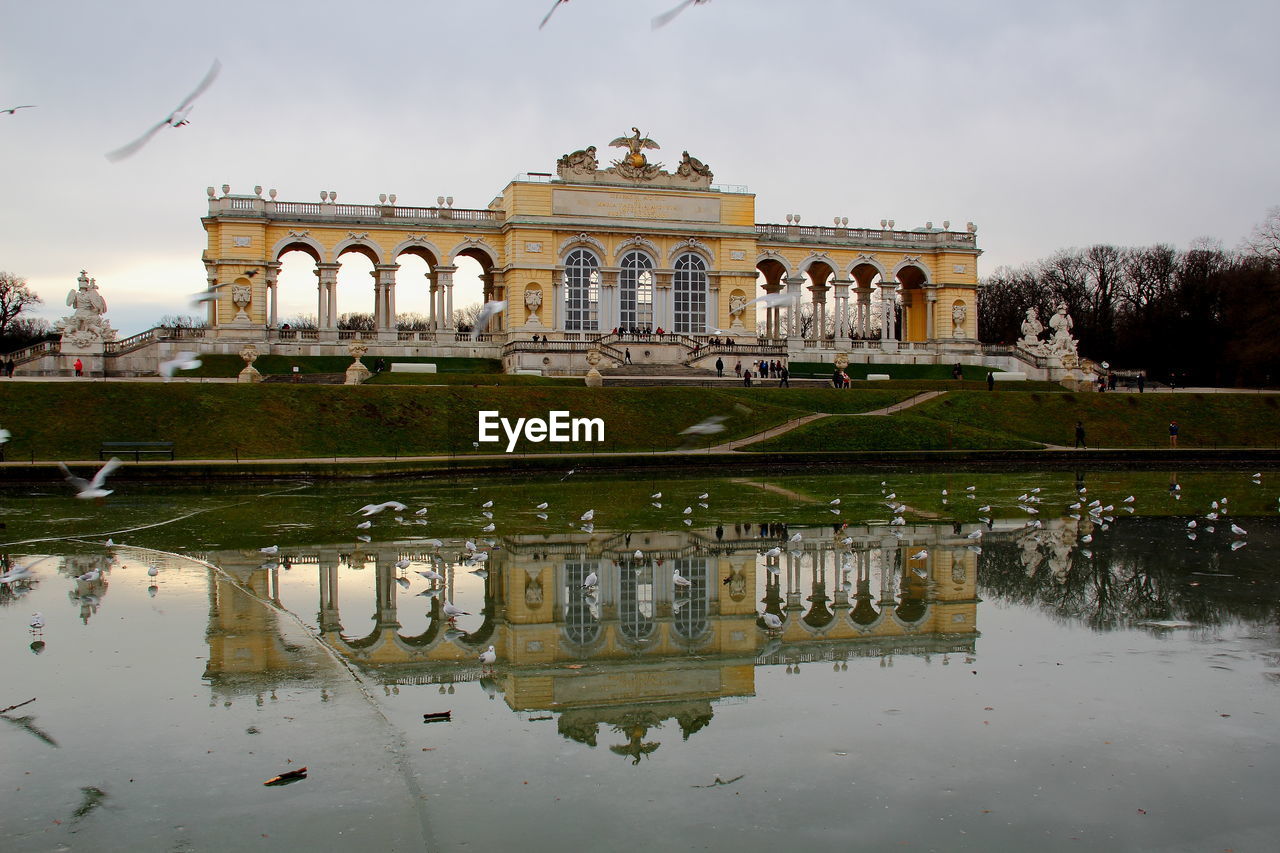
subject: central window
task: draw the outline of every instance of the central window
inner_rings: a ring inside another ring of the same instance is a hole
[[[705,262],[698,254],[686,253],[679,256],[676,261],[673,283],[674,295],[674,329],[675,333],[700,334],[706,332],[706,320],[708,281]]]
[[[565,324],[566,331],[594,331],[598,329],[598,318],[600,287],[599,259],[587,249],[575,249],[567,257],[565,263],[564,280],[566,305]]]
[[[624,256],[621,263],[620,280],[620,305],[619,326],[624,329],[639,327],[651,327],[653,323],[653,261],[642,252],[634,251]]]

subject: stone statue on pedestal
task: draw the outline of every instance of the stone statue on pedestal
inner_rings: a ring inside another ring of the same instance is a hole
[[[88,277],[86,271],[82,270],[78,279],[78,289],[70,291],[65,303],[74,309],[74,313],[58,322],[55,327],[62,334],[64,349],[70,344],[74,348],[82,350],[101,349],[103,342],[116,339],[116,332],[102,315],[106,313],[107,306],[96,285],[96,281]]]

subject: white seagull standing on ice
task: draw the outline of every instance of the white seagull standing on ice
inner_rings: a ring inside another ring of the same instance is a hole
[[[158,132],[167,125],[176,128],[188,125],[188,116],[194,105],[195,100],[213,83],[221,69],[220,61],[215,59],[210,69],[194,91],[185,98],[178,108],[136,140],[105,155],[109,161],[116,162],[133,155],[139,150]]]
[[[489,645],[486,651],[481,653],[478,658],[482,665],[486,667],[491,667],[496,661],[496,654],[494,645]]]
[[[581,515],[580,520],[586,522],[592,521],[594,518],[594,509],[590,509]]]
[[[762,619],[766,625],[767,629],[776,631],[782,628],[782,621],[776,614],[768,612],[762,613]]]
[[[458,616],[471,615],[469,612],[464,610],[463,610],[447,600],[443,601],[442,610],[448,621],[453,622]]]
[[[598,577],[597,573],[593,571],[588,574],[584,579],[581,588],[586,589],[594,588],[598,586]]]
[[[677,588],[687,588],[691,586],[691,581],[681,575],[678,570],[673,570],[673,582]]]
[[[112,457],[98,471],[90,482],[74,476],[62,462],[57,463],[64,474],[64,478],[76,489],[76,498],[85,499],[104,498],[114,492],[103,488],[106,478],[123,464],[118,457]]]
[[[1247,535],[1247,531],[1237,525],[1233,523],[1230,525],[1230,529],[1233,534],[1241,536]]]

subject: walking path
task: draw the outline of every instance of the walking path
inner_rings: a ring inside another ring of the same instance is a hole
[[[866,412],[850,413],[815,413],[801,417],[753,435],[727,442],[704,450],[694,451],[669,451],[673,453],[686,452],[730,452],[786,433],[815,420],[831,417],[856,417],[890,415],[912,407],[945,393],[937,390],[923,392],[883,408]]]

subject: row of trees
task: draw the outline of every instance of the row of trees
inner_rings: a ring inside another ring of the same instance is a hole
[[[352,312],[338,315],[336,327],[340,330],[369,331],[374,331],[374,317],[372,313]],[[463,332],[472,331],[481,307],[478,303],[455,310],[450,328]],[[400,331],[426,331],[430,329],[428,316],[420,313],[407,312],[396,315],[396,328]],[[314,329],[318,328],[316,315],[297,315],[283,320],[282,325],[286,324],[295,329]]]
[[[1273,384],[1280,380],[1280,210],[1278,206],[1239,249],[1229,250],[1204,240],[1184,251],[1165,245],[1131,248],[1102,245],[1061,251],[1046,259],[1017,268],[1001,267],[985,280],[978,296],[979,337],[985,343],[1012,343],[1020,337],[1020,326],[1028,308],[1035,307],[1043,321],[1065,302],[1075,322],[1074,330],[1083,356],[1121,368],[1145,369],[1149,375],[1163,380],[1175,375],[1180,383],[1237,386]]]
[[[41,341],[51,336],[50,324],[44,319],[21,315],[42,302],[41,298],[29,288],[26,280],[12,273],[0,271],[0,353],[11,352]]]

